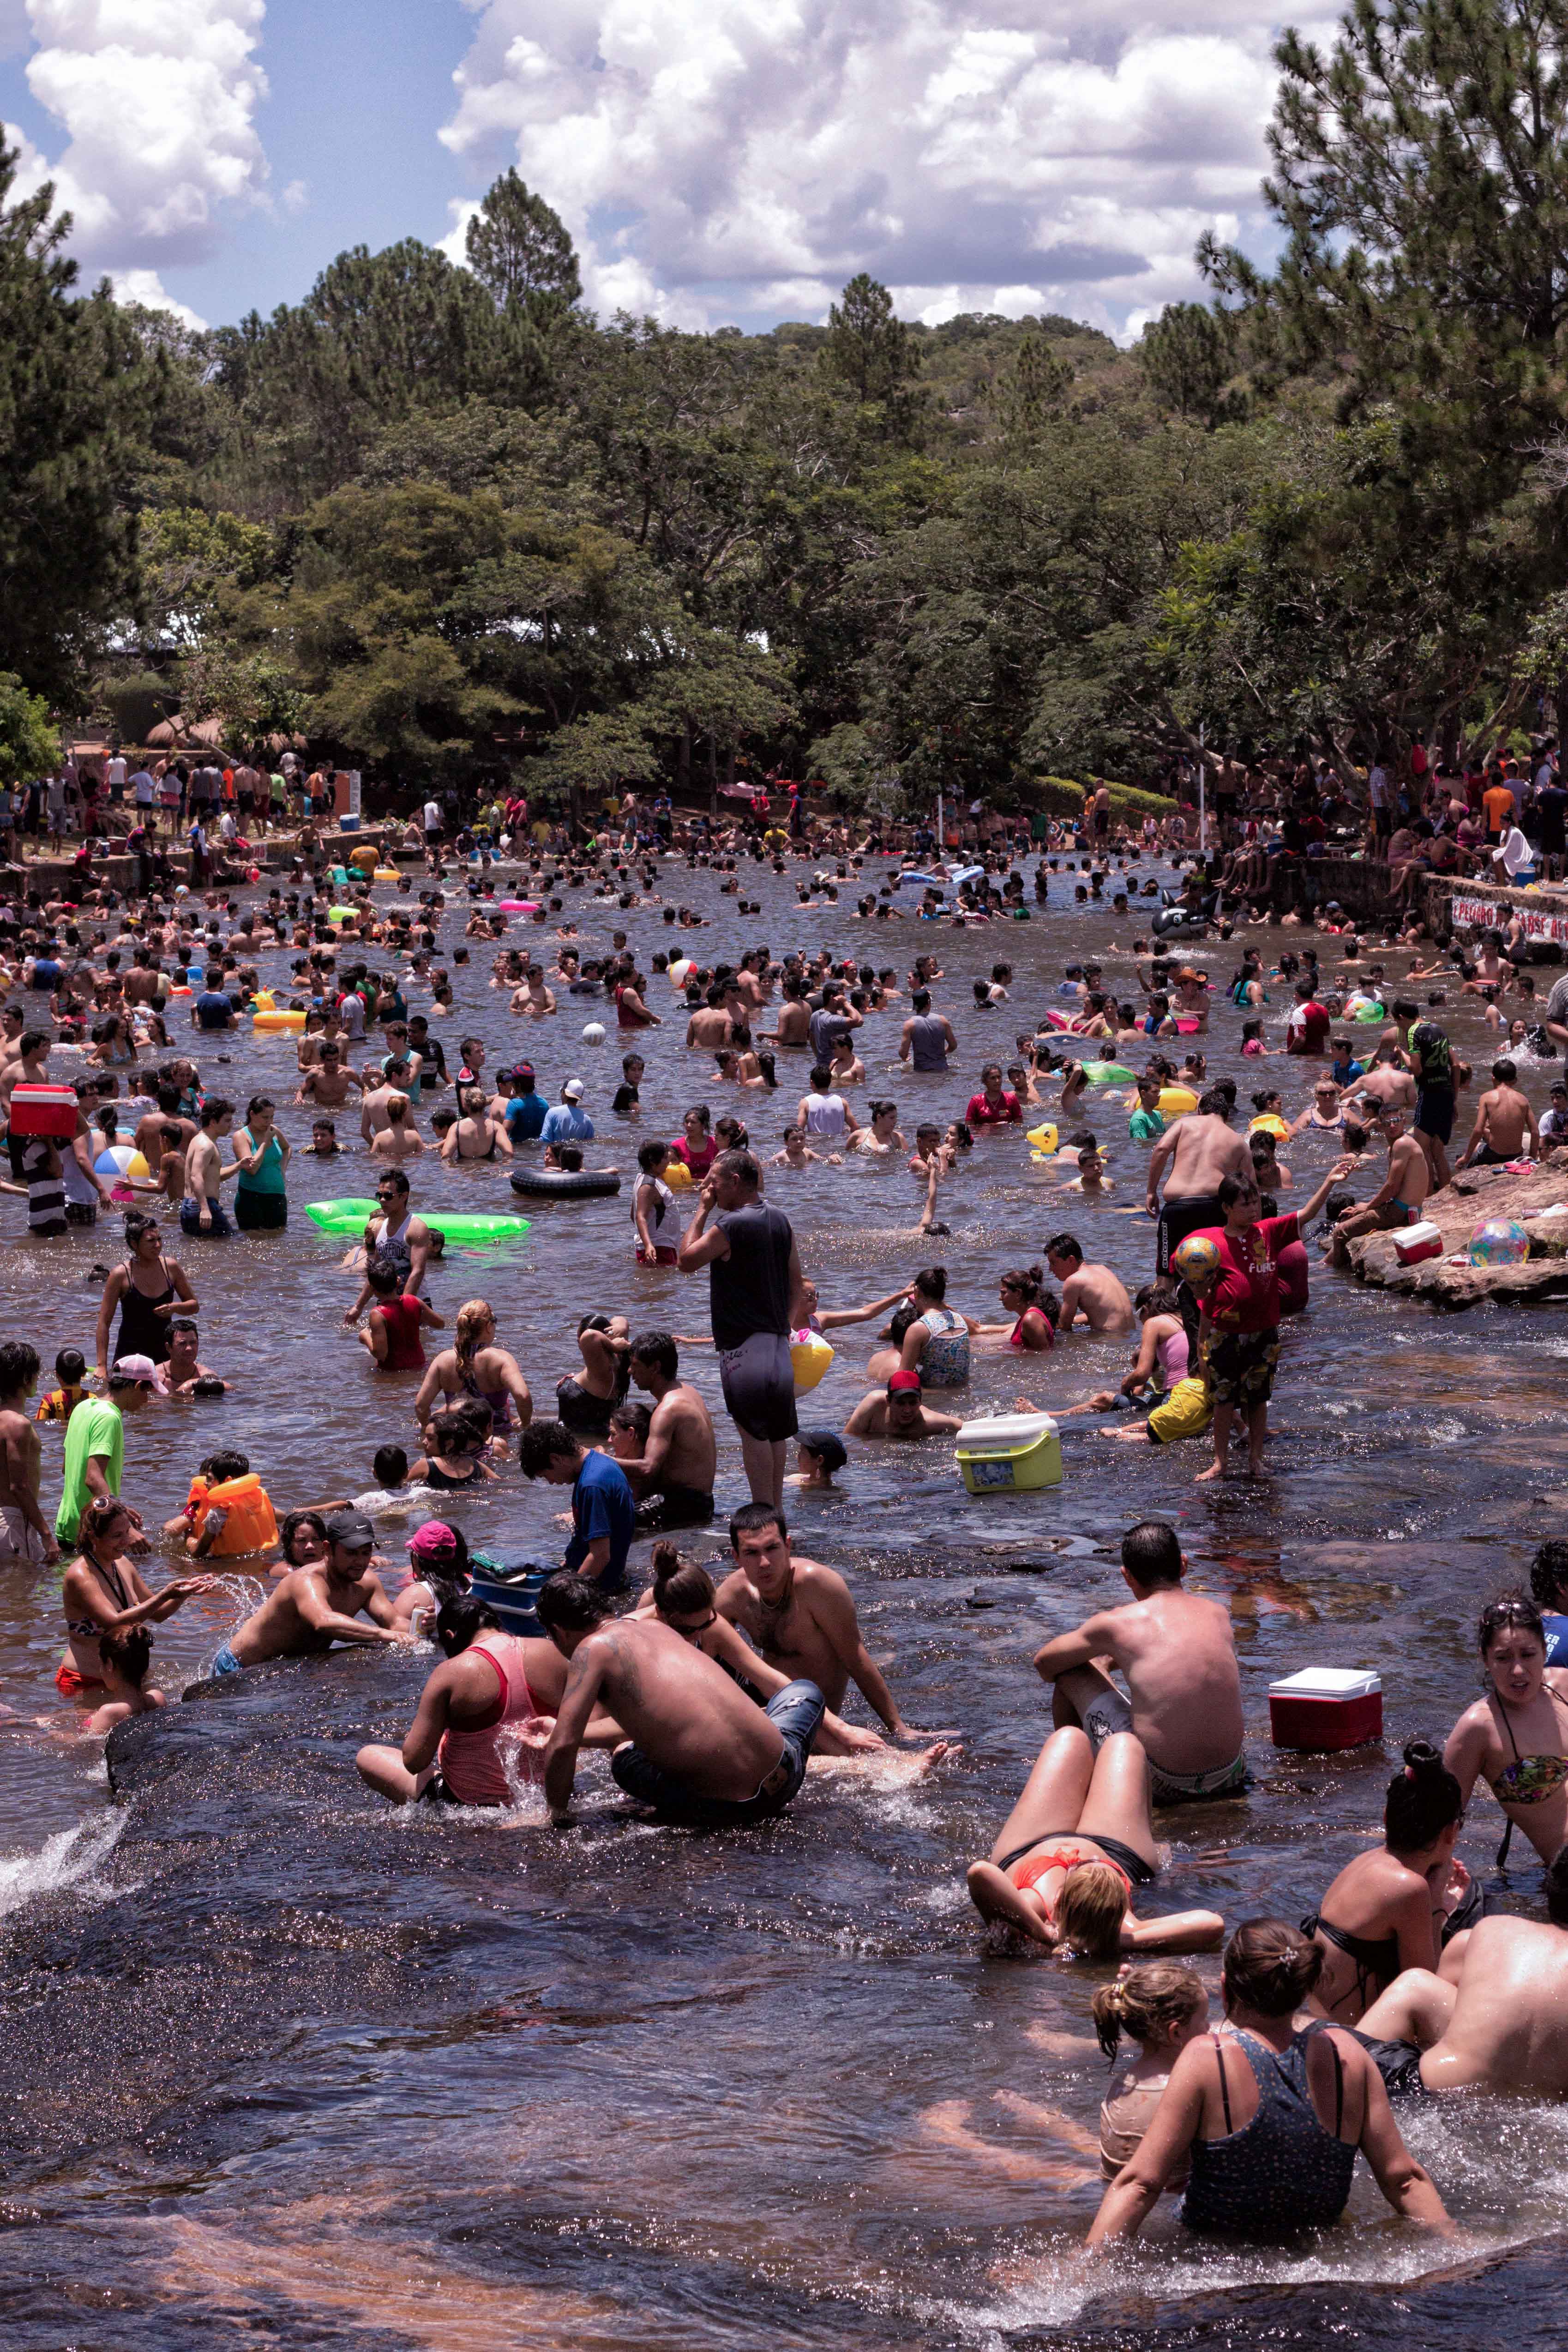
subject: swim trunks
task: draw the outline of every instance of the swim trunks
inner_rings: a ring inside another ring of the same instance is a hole
[[[202,1203],[193,1197],[187,1196],[182,1201],[179,1213],[182,1232],[188,1236],[203,1235],[200,1221]],[[210,1233],[211,1237],[230,1236],[235,1230],[221,1201],[214,1200],[209,1204],[211,1213]]]
[[[1422,1210],[1395,1200],[1385,1203],[1376,1212],[1376,1230],[1389,1230],[1400,1228],[1422,1220]]]
[[[236,1675],[244,1671],[243,1664],[235,1655],[229,1644],[226,1641],[217,1652],[212,1663],[210,1673],[214,1678]]]
[[[1210,1396],[1215,1404],[1227,1404],[1247,1412],[1270,1401],[1281,1348],[1278,1326],[1261,1331],[1216,1334],[1209,1342],[1205,1367]]]
[[[714,1515],[714,1496],[709,1493],[674,1484],[642,1503],[635,1513],[638,1535],[668,1531],[706,1525]]]
[[[751,1798],[733,1801],[708,1798],[693,1791],[632,1744],[619,1749],[612,1757],[611,1770],[618,1785],[635,1801],[653,1807],[664,1819],[691,1826],[732,1826],[773,1818],[789,1804],[804,1780],[810,1746],[827,1706],[823,1694],[813,1682],[797,1678],[774,1696],[764,1710],[781,1734],[781,1759]]]
[[[1119,1690],[1111,1689],[1099,1694],[1082,1713],[1081,1723],[1096,1754],[1107,1738],[1118,1733],[1131,1733],[1134,1728],[1130,1703]]]
[[[718,1360],[725,1405],[740,1432],[761,1442],[781,1442],[798,1433],[793,1370],[789,1336],[757,1330],[735,1349],[720,1351]]]
[[[1190,1234],[1200,1230],[1223,1225],[1225,1221],[1217,1193],[1167,1197],[1161,1204],[1157,1232],[1157,1273],[1168,1275],[1172,1255],[1180,1243]]]
[[[1226,1764],[1202,1771],[1189,1773],[1167,1769],[1151,1759],[1153,1801],[1155,1807],[1224,1800],[1243,1794],[1252,1783],[1244,1750]]]
[[[1420,2072],[1421,2050],[1417,2044],[1405,2040],[1378,2040],[1352,2028],[1353,2036],[1365,2050],[1379,2072],[1390,2101],[1405,2098],[1430,2098],[1434,2095],[1425,2084]]]
[[[1417,1093],[1414,1122],[1415,1129],[1441,1144],[1447,1144],[1451,1139],[1455,1115],[1455,1089],[1451,1087],[1420,1088]]]
[[[0,1563],[18,1561],[36,1566],[44,1562],[44,1541],[37,1530],[27,1522],[19,1506],[13,1504],[0,1505]]]
[[[1205,1381],[1190,1376],[1176,1382],[1164,1400],[1150,1411],[1146,1424],[1148,1440],[1155,1444],[1167,1444],[1202,1435],[1212,1423],[1212,1405]]]

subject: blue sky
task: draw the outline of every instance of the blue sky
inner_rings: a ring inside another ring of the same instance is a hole
[[[22,185],[53,175],[78,222],[74,247],[88,275],[108,270],[123,294],[171,302],[214,324],[300,297],[338,250],[415,236],[460,254],[464,207],[510,162],[562,212],[580,246],[589,301],[695,326],[821,317],[844,279],[863,267],[893,286],[902,313],[935,320],[959,310],[1064,310],[1125,335],[1197,287],[1190,253],[1202,228],[1266,246],[1256,194],[1272,89],[1271,19],[1247,1],[1105,0],[1091,16],[1061,0],[0,0],[0,111],[23,151]]]

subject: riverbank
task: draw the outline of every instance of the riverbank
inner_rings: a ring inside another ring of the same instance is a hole
[[[1399,1263],[1394,1233],[1373,1234],[1346,1245],[1353,1271],[1359,1281],[1450,1310],[1463,1309],[1490,1298],[1506,1303],[1531,1303],[1568,1295],[1568,1147],[1551,1149],[1525,1172],[1511,1172],[1506,1167],[1473,1168],[1459,1173],[1449,1186],[1427,1199],[1423,1214],[1442,1232],[1443,1255],[1408,1266]],[[1454,1254],[1465,1252],[1476,1225],[1490,1218],[1517,1218],[1530,1238],[1531,1256],[1515,1265],[1475,1266]]]

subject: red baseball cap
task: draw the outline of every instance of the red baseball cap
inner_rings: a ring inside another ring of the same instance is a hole
[[[919,1393],[923,1388],[919,1371],[913,1369],[901,1369],[894,1371],[890,1377],[887,1383],[888,1393],[909,1391]]]

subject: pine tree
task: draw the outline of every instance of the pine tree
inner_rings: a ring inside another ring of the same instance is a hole
[[[891,403],[919,368],[904,325],[894,316],[891,294],[886,287],[862,272],[844,287],[841,303],[830,307],[829,339],[822,354],[825,368],[847,385],[861,406]]]
[[[548,326],[576,304],[582,291],[577,255],[563,222],[543,197],[529,190],[514,166],[494,182],[466,227],[465,248],[468,266],[501,310],[518,304],[538,326]]]
[[[1225,386],[1237,365],[1237,331],[1232,314],[1195,303],[1167,304],[1157,320],[1145,328],[1137,355],[1154,397],[1184,417],[1195,417],[1212,425],[1232,412],[1225,398]]]

